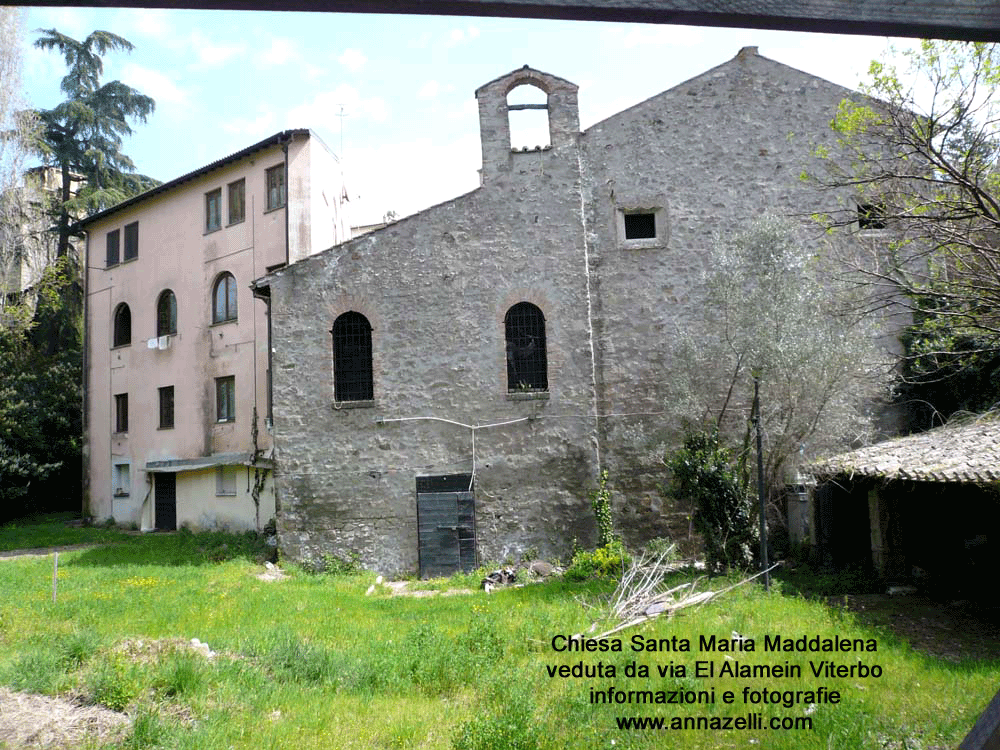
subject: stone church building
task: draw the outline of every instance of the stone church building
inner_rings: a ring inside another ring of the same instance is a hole
[[[255,283],[255,294],[268,302],[272,342],[272,388],[279,545],[288,559],[359,555],[362,564],[384,572],[443,573],[524,554],[561,555],[596,538],[591,497],[605,468],[616,488],[616,521],[631,542],[663,534],[678,520],[661,496],[662,468],[648,460],[651,445],[678,426],[662,423],[671,332],[698,313],[705,251],[718,237],[731,235],[765,212],[798,217],[836,209],[837,196],[817,190],[800,177],[814,165],[814,147],[834,140],[829,123],[848,90],[761,56],[750,46],[730,61],[580,132],[575,84],[524,66],[477,89],[482,145],[480,188],[269,274]],[[511,150],[510,118],[526,108],[547,113],[549,143],[538,148]],[[511,104],[508,95],[522,85],[542,90],[544,104]]]

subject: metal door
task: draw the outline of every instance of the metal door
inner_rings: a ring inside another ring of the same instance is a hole
[[[475,507],[473,492],[469,491],[424,492],[418,479],[417,507],[418,523],[418,546],[420,573],[421,578],[450,575],[459,571],[470,572],[477,566],[476,553]],[[466,488],[470,485],[466,479]]]
[[[156,473],[155,478],[155,529],[160,530],[176,531],[176,473]]]

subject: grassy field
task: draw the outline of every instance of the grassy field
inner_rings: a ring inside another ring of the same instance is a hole
[[[453,750],[505,750],[762,747],[771,749],[950,748],[957,745],[1000,684],[1000,662],[949,663],[919,654],[887,633],[873,631],[817,602],[749,584],[706,606],[621,633],[623,652],[555,653],[552,636],[580,632],[590,625],[608,585],[553,582],[485,594],[419,597],[392,596],[384,586],[366,596],[375,574],[326,575],[290,569],[288,579],[270,582],[258,580],[260,548],[252,537],[183,534],[112,538],[107,546],[60,553],[57,601],[52,600],[52,556],[0,561],[0,683],[22,691],[68,696],[128,712],[135,720],[125,747],[213,749],[446,748]],[[618,718],[661,717],[720,723],[750,714],[762,722],[811,723],[811,729],[620,729]],[[764,635],[877,640],[877,652],[765,652]],[[591,703],[591,690],[615,690],[697,696],[714,689],[715,702],[659,705]],[[719,677],[722,664],[801,668],[801,677]],[[700,636],[730,639],[734,631],[754,639],[755,651],[700,652]],[[859,661],[882,669],[882,676],[813,676],[809,662],[856,667]],[[631,651],[632,638],[690,640],[691,651]],[[790,704],[745,705],[743,689],[791,691]],[[841,693],[840,704],[796,699],[795,692],[820,688]],[[550,676],[549,669],[594,670],[615,667],[615,677]],[[714,663],[713,678],[694,676],[695,661]],[[625,676],[631,662],[650,668],[649,678]],[[192,637],[209,644],[211,659],[188,647]],[[3,529],[0,544],[9,545],[12,529]],[[718,579],[703,584],[716,590],[725,584]],[[735,694],[731,705],[722,698],[728,689]]]
[[[128,536],[118,529],[72,525],[68,521],[73,518],[72,514],[48,514],[47,515],[8,523],[0,525],[0,552],[35,548],[89,544],[100,544],[127,540]]]

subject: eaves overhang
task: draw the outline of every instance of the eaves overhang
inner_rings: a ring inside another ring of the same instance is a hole
[[[78,222],[78,226],[84,229],[112,215],[167,192],[181,185],[247,157],[259,151],[290,141],[294,138],[303,136],[310,137],[312,132],[308,129],[290,129],[275,134],[242,150],[229,155],[126,200]]]
[[[815,461],[803,468],[819,479],[841,476],[849,478],[859,477],[883,480],[901,480],[923,482],[985,484],[1000,481],[1000,420],[994,414],[959,424],[951,424],[922,433],[888,440],[855,450]]]
[[[214,454],[209,456],[186,459],[170,459],[146,462],[145,469],[148,473],[175,473],[202,470],[219,466],[235,466],[243,465],[269,469],[273,468],[273,459],[267,456],[263,457],[258,456],[255,461],[253,452],[237,452],[233,453]]]

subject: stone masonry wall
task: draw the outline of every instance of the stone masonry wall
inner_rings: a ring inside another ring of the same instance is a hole
[[[276,273],[273,278],[274,414],[279,486],[279,537],[284,555],[301,559],[358,553],[365,565],[387,572],[415,571],[418,559],[415,482],[417,476],[472,472],[473,431],[456,425],[414,418],[435,417],[469,425],[485,425],[528,417],[535,419],[475,431],[475,461],[478,546],[482,560],[504,560],[532,547],[543,554],[565,554],[575,537],[586,544],[594,535],[588,495],[596,477],[594,422],[591,341],[586,314],[587,284],[582,241],[581,190],[575,138],[542,151],[514,155],[482,188]],[[330,328],[336,317],[349,309],[365,314],[373,327],[374,403],[334,405]],[[508,395],[504,319],[508,308],[522,300],[538,305],[546,319],[549,393]]]
[[[755,48],[746,48],[732,60],[589,128],[581,140],[587,188],[587,227],[592,238],[600,309],[595,319],[600,355],[601,412],[607,414],[661,412],[668,396],[664,385],[673,364],[669,355],[672,333],[698,321],[702,308],[701,279],[711,244],[742,231],[750,221],[768,212],[811,224],[810,215],[841,210],[844,197],[812,187],[801,175],[821,169],[813,151],[820,142],[832,147],[831,119],[848,90],[758,55]],[[630,530],[634,541],[664,533],[686,532],[688,509],[666,507],[659,486],[665,479],[658,449],[675,444],[681,427],[653,415],[601,419],[601,458],[616,491],[618,522]],[[616,214],[622,210],[655,208],[662,227],[656,242],[622,243],[616,230]],[[814,224],[805,234],[816,238],[819,253],[829,241]]]
[[[590,499],[601,467],[611,472],[618,522],[632,543],[684,527],[685,509],[665,507],[658,487],[664,479],[655,447],[679,431],[661,416],[671,331],[698,318],[705,251],[717,237],[729,236],[766,211],[802,217],[837,208],[800,179],[846,90],[759,56],[749,47],[731,61],[577,134],[576,86],[527,68],[500,78],[477,90],[483,138],[483,186],[470,193],[272,274],[273,379],[279,539],[283,554],[295,560],[357,553],[365,565],[387,573],[417,570],[416,476],[474,472],[479,556],[486,562],[515,558],[529,549],[543,555],[567,554],[575,539],[587,545],[595,537]],[[548,394],[508,394],[503,316],[521,300],[536,304],[546,316]],[[335,404],[330,328],[338,315],[351,310],[364,314],[372,326],[375,401],[362,404]],[[552,147],[524,153],[510,151],[505,96],[519,83],[534,84],[547,92]],[[622,210],[654,210],[658,222],[655,239],[622,243]],[[473,430],[427,417],[485,427]]]

